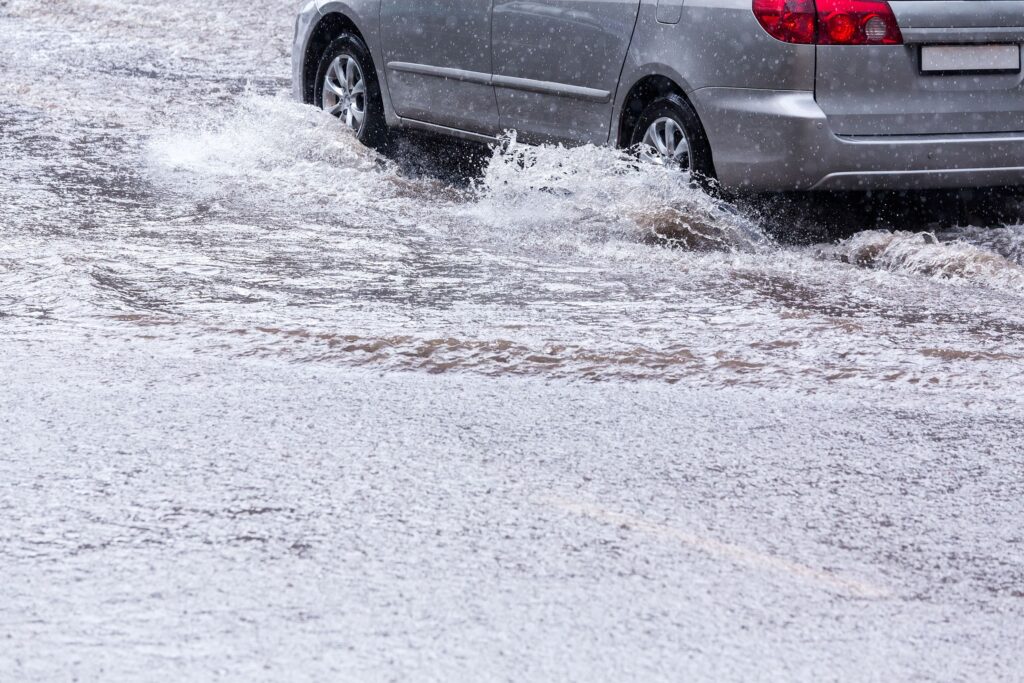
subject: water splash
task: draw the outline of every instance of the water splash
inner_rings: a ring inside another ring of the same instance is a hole
[[[181,189],[193,195],[238,202],[259,196],[264,204],[269,193],[284,205],[294,198],[338,206],[363,205],[381,195],[382,175],[392,175],[387,160],[359,144],[352,136],[339,134],[338,122],[314,109],[298,105],[283,98],[246,97],[238,107],[226,112],[204,112],[193,120],[162,131],[153,136],[146,151],[153,184],[170,189]]]
[[[873,230],[859,233],[830,247],[819,249],[819,256],[864,267],[896,273],[910,274],[956,282],[968,282],[1018,290],[1024,288],[1024,271],[1020,264],[991,249],[968,242],[963,238],[974,233],[954,233],[955,237],[949,241],[942,241],[933,233],[894,232]]]
[[[995,253],[1020,266],[1024,267],[1024,225],[1017,225],[992,228],[968,227],[940,233],[939,238],[945,240],[960,240]]]
[[[742,215],[731,205],[704,192],[688,176],[669,166],[642,162],[627,152],[590,145],[572,148],[560,146],[529,146],[519,143],[513,134],[496,146],[491,160],[478,184],[472,213],[480,222],[507,226],[511,222],[535,232],[554,231],[568,226],[606,238],[610,236],[659,242],[694,250],[754,251],[769,245],[770,241],[755,223]]]
[[[440,203],[447,213],[432,222],[441,224],[468,218],[467,229],[496,228],[503,234],[514,223],[517,242],[534,236],[539,241],[572,239],[650,241],[694,250],[753,251],[771,244],[761,229],[728,203],[709,195],[672,167],[640,162],[628,153],[601,147],[527,146],[510,136],[497,143],[480,177],[467,193],[429,176],[405,174],[398,163],[360,145],[352,136],[343,134],[336,121],[314,109],[280,98],[250,97],[232,111],[208,115],[153,136],[146,152],[153,182],[160,187],[184,189],[193,196],[239,204],[272,193],[285,205],[291,197],[307,204],[310,197],[332,211],[376,210],[384,200],[391,212],[421,214]],[[416,207],[396,205],[403,199],[416,202]]]
[[[916,357],[910,373],[884,341],[899,337],[911,349],[920,333],[930,347],[957,355],[979,347],[978,334],[1011,346],[1022,325],[1009,314],[1021,293],[1020,229],[991,232],[960,229],[938,234],[868,231],[832,245],[807,248],[772,241],[748,215],[699,188],[684,174],[605,147],[526,146],[512,137],[482,153],[471,181],[431,173],[402,156],[417,153],[412,142],[382,154],[366,149],[323,112],[279,98],[254,97],[225,111],[199,111],[195,119],[152,137],[144,161],[151,186],[184,218],[154,216],[148,233],[179,247],[155,254],[137,247],[138,266],[97,294],[99,305],[136,312],[149,310],[132,293],[140,290],[167,292],[166,315],[181,322],[159,332],[219,340],[207,345],[241,355],[419,371],[577,378],[742,383],[925,381],[941,365],[943,381],[973,382],[984,373],[1001,378],[1008,356],[987,354],[955,374],[939,356]],[[936,289],[931,280],[979,285],[945,290],[952,311],[938,315],[920,304]],[[216,208],[188,213],[197,201]],[[303,311],[300,319],[288,321],[287,310]],[[863,356],[834,352],[851,346]]]

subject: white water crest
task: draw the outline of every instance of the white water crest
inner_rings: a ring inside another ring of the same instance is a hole
[[[1024,268],[1021,263],[1020,231],[1007,228],[1000,232],[984,233],[974,230],[955,233],[950,239],[942,240],[932,233],[865,231],[822,250],[823,255],[863,267],[950,281],[978,284],[1024,291]],[[970,243],[967,239],[977,239],[981,244]]]
[[[557,234],[567,229],[643,239],[695,250],[752,250],[766,246],[769,241],[757,225],[724,201],[715,199],[696,185],[689,176],[668,165],[640,161],[631,153],[590,145],[574,148],[522,145],[513,134],[497,145],[481,180],[474,215],[484,222],[506,226],[510,222],[528,229],[539,239],[546,232]]]
[[[403,175],[400,165],[356,143],[329,115],[280,98],[256,98],[225,114],[213,113],[155,136],[148,148],[155,184],[182,185],[197,198],[244,203],[273,192],[282,206],[311,200],[338,215],[386,210],[399,213],[443,210],[435,219],[449,224],[468,220],[467,229],[494,229],[495,234],[515,241],[529,237],[549,241],[622,239],[646,241],[695,250],[751,251],[771,244],[756,224],[724,201],[713,198],[672,167],[639,161],[632,154],[603,147],[528,146],[518,142],[513,134],[494,145],[489,161],[468,190],[459,191],[428,177]],[[416,207],[402,206],[402,201],[417,203]]]

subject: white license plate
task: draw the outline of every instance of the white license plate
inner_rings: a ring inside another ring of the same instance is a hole
[[[921,51],[921,72],[979,72],[1020,71],[1021,66],[1020,45],[954,45],[952,46],[922,46]]]

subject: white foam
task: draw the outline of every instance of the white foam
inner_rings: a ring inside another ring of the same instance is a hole
[[[629,154],[603,147],[526,146],[511,137],[496,146],[483,174],[468,193],[452,192],[436,179],[404,177],[397,165],[358,143],[337,121],[319,111],[281,98],[251,97],[228,114],[214,113],[156,134],[147,148],[153,183],[165,188],[180,188],[205,200],[233,201],[259,198],[263,205],[273,195],[281,208],[296,200],[307,206],[312,199],[333,212],[389,210],[386,220],[407,217],[429,224],[489,231],[518,243],[536,237],[538,243],[622,240],[634,242],[653,240],[696,250],[751,251],[771,244],[757,225],[723,201],[714,199],[673,168],[638,161]]]
[[[286,207],[290,201],[331,203],[334,209],[367,204],[380,194],[380,171],[389,167],[384,160],[344,133],[337,121],[317,110],[291,102],[283,98],[247,97],[237,108],[225,113],[207,112],[188,122],[164,130],[153,137],[148,147],[148,160],[155,184],[169,188],[187,188],[188,192],[208,198],[234,199],[258,196],[263,204],[275,195],[280,206]]]
[[[829,248],[822,250],[823,255],[861,266],[896,273],[915,275],[955,282],[974,283],[1017,290],[1024,289],[1024,271],[1020,264],[991,249],[971,243],[959,237],[944,242],[931,233],[897,232],[873,230],[859,233]]]
[[[506,227],[511,224],[533,232],[557,233],[561,231],[588,232],[600,238],[655,239],[694,249],[753,250],[767,245],[769,241],[755,223],[743,217],[725,202],[714,199],[695,185],[688,176],[669,166],[641,162],[626,152],[590,145],[573,148],[523,145],[512,135],[497,146],[477,189],[471,213],[481,223]]]

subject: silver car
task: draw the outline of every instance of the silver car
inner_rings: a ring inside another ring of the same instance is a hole
[[[718,180],[726,188],[752,191],[937,188],[1024,185],[1024,87],[1021,70],[1021,44],[1024,40],[1024,0],[541,0],[315,0],[300,8],[292,53],[294,97],[339,115],[365,144],[380,145],[392,129],[416,129],[488,142],[513,129],[522,142],[632,146],[644,154]]]

